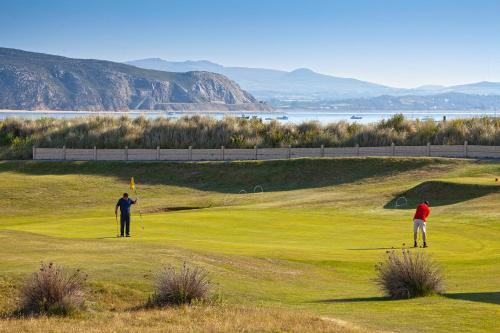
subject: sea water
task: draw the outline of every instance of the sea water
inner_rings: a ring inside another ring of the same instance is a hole
[[[247,119],[256,118],[265,122],[275,120],[280,122],[299,123],[311,121],[316,121],[325,124],[342,121],[362,123],[371,123],[386,119],[398,114],[402,114],[408,119],[414,120],[418,119],[422,120],[433,119],[437,121],[443,120],[444,117],[449,120],[459,118],[490,117],[497,117],[497,112],[497,111],[445,111],[441,110],[415,111],[351,111],[353,112],[341,111],[303,110],[287,110],[279,109],[273,112],[247,111],[236,112],[238,111],[225,112],[209,111],[170,112],[164,111],[145,111],[141,112],[137,111],[117,112],[112,111],[100,112],[78,111],[21,111],[8,110],[0,111],[0,119],[4,119],[12,117],[31,119],[51,118],[66,119],[94,116],[107,116],[120,117],[125,116],[134,118],[142,116],[149,119],[162,118],[176,119],[186,116],[192,116],[196,115],[209,116],[219,119],[226,117],[239,117]],[[498,114],[500,117],[500,110]]]

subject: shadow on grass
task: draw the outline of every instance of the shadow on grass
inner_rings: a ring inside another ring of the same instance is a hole
[[[377,296],[379,297],[368,297],[348,298],[331,299],[319,300],[313,302],[315,303],[348,303],[367,302],[372,302],[387,301],[391,301],[392,299],[388,297],[383,297]]]
[[[197,210],[202,209],[209,208],[208,206],[206,207],[156,207],[146,208],[142,209],[142,214],[147,214],[164,213],[181,211],[188,210]]]
[[[447,293],[442,295],[446,297],[457,300],[463,300],[468,301],[488,303],[500,305],[500,292],[479,292],[475,293]]]
[[[31,175],[93,175],[109,177],[121,182],[128,182],[131,176],[135,177],[136,183],[143,185],[169,185],[192,188],[205,191],[214,191],[224,193],[238,193],[243,189],[248,192],[253,192],[255,185],[261,185],[266,192],[273,191],[283,191],[307,188],[316,188],[362,181],[369,178],[382,177],[419,170],[426,169],[434,165],[451,165],[455,162],[437,159],[364,158],[344,158],[340,159],[303,159],[264,161],[186,163],[130,162],[72,162],[14,161],[5,162],[0,164],[0,172],[13,172]]]
[[[500,193],[500,186],[493,185],[464,184],[438,181],[426,181],[406,191],[399,194],[385,205],[384,208],[389,209],[396,209],[396,202],[401,196],[407,199],[407,205],[397,207],[403,209],[415,208],[420,203],[426,200],[430,201],[431,207],[449,205],[466,201],[485,196],[494,193]]]
[[[377,247],[373,248],[351,248],[346,250],[358,251],[362,251],[379,250],[394,250],[403,249],[403,247],[380,247],[376,248]]]

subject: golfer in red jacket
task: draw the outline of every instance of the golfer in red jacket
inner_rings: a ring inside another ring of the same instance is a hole
[[[428,200],[418,205],[415,213],[413,222],[414,224],[414,247],[418,247],[417,238],[419,228],[422,232],[423,244],[423,248],[427,247],[426,240],[426,220],[430,213],[429,204]]]

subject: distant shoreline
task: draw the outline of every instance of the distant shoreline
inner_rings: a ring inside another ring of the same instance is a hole
[[[178,113],[198,114],[202,113],[203,114],[209,113],[212,114],[222,113],[233,114],[238,115],[243,113],[248,114],[257,113],[255,114],[264,113],[274,113],[278,114],[286,112],[282,110],[195,110],[182,110],[184,111],[176,110],[118,110],[114,111],[110,110],[103,111],[87,110],[20,110],[0,109],[0,113],[45,113],[68,114],[78,113],[87,114],[156,114],[166,114],[173,113],[180,114]]]
[[[390,113],[400,113],[404,114],[419,113],[445,114],[448,113],[454,114],[465,113],[476,113],[489,114],[493,115],[497,113],[500,114],[500,110],[482,110],[478,109],[462,110],[453,109],[443,110],[425,110],[423,109],[409,110],[375,109],[371,110],[327,109],[313,109],[297,108],[291,109],[283,108],[281,109],[277,108],[273,110],[187,110],[105,110],[101,111],[91,110],[36,110],[0,109],[0,113],[46,113],[69,114],[73,113],[92,114],[165,114],[174,113],[178,114],[182,113],[191,114],[218,114],[222,113],[233,114],[256,114],[269,113],[278,114],[299,112],[306,113],[330,113],[349,114]]]

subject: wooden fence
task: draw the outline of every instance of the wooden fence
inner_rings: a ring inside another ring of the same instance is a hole
[[[398,146],[394,145],[378,147],[348,147],[330,148],[322,146],[318,148],[268,148],[238,149],[227,149],[223,147],[219,149],[194,149],[190,147],[186,149],[140,149],[95,149],[80,149],[54,148],[33,148],[33,160],[59,160],[82,161],[90,160],[103,161],[208,161],[235,160],[264,160],[312,157],[340,157],[373,156],[428,157],[484,158],[500,158],[500,146],[492,146],[470,145],[466,143],[462,145],[439,145],[413,146]]]

